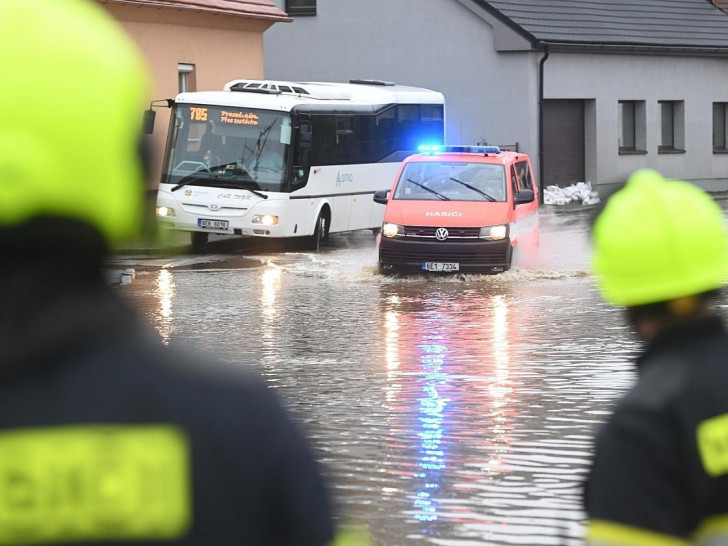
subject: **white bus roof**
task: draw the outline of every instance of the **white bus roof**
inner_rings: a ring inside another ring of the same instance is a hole
[[[183,103],[255,108],[283,111],[289,111],[296,106],[308,104],[362,106],[381,106],[391,104],[444,104],[444,96],[439,92],[427,89],[399,85],[383,82],[372,82],[365,80],[352,80],[359,83],[310,82],[294,82],[263,80],[234,80],[227,83],[222,91],[208,91],[181,93],[174,99],[178,103]]]

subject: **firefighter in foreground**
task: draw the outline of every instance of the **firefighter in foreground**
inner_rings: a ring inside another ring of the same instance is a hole
[[[1,0],[0,5],[0,257],[0,544],[46,543],[249,545],[325,545],[333,538],[326,490],[306,442],[269,389],[259,379],[246,376],[240,369],[162,346],[158,336],[125,306],[103,280],[102,268],[109,246],[133,235],[141,221],[144,162],[140,150],[142,113],[149,88],[141,59],[124,32],[95,2],[84,0]]]
[[[636,362],[639,379],[636,384],[618,404],[611,418],[598,436],[595,457],[585,489],[585,505],[588,516],[587,543],[591,545],[647,545],[728,544],[728,333],[715,307],[716,294],[728,277],[728,238],[722,211],[707,193],[686,182],[667,180],[653,170],[639,170],[610,198],[595,222],[592,235],[594,247],[593,266],[604,298],[612,304],[626,309],[627,320],[647,347]]]

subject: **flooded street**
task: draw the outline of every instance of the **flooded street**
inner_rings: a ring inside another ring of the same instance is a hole
[[[628,362],[638,346],[621,321],[620,313],[603,304],[588,272],[587,212],[558,211],[544,206],[538,263],[496,276],[478,276],[388,278],[377,274],[377,242],[370,232],[335,236],[321,253],[291,252],[260,254],[237,252],[160,259],[121,260],[137,270],[134,282],[117,289],[139,307],[168,344],[193,343],[228,360],[259,369],[306,430],[330,481],[339,515],[350,524],[367,526],[377,544],[389,546],[423,544],[459,545],[484,544],[581,544],[583,514],[580,509],[580,487],[589,461],[594,431],[635,376]]]

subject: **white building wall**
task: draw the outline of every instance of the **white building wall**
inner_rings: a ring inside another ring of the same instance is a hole
[[[728,155],[712,153],[712,114],[713,102],[728,102],[728,59],[674,56],[640,55],[578,54],[554,53],[545,64],[544,93],[546,99],[593,99],[596,109],[596,133],[592,135],[594,156],[590,155],[590,135],[587,134],[586,172],[593,184],[621,183],[636,169],[645,167],[657,169],[669,177],[691,180],[708,189],[728,189]],[[618,100],[646,101],[646,155],[620,155],[618,149]],[[661,125],[659,100],[684,101],[685,135],[685,154],[658,154]]]
[[[539,174],[539,63],[544,53],[535,49],[520,35],[467,0],[317,0],[317,16],[298,16],[292,23],[275,25],[264,34],[265,78],[291,80],[347,81],[354,78],[379,79],[442,91],[446,100],[446,142],[454,144],[470,144],[485,140],[490,144],[519,144],[519,150],[529,154]],[[709,189],[728,189],[728,155],[712,154],[712,102],[728,102],[728,59],[653,55],[567,54],[553,51],[544,66],[544,99],[585,99],[585,178],[595,185],[619,183],[638,167],[653,167],[672,177],[692,180]],[[646,155],[618,155],[618,100],[646,100]],[[685,154],[657,154],[660,127],[658,100],[685,100]],[[273,0],[283,10],[285,0]]]
[[[299,16],[290,24],[275,25],[264,34],[265,77],[271,79],[298,80],[345,81],[356,78],[392,81],[400,84],[424,87],[443,92],[446,102],[446,142],[453,144],[472,144],[485,140],[490,144],[519,144],[520,150],[536,156],[537,118],[537,73],[533,71],[534,54],[526,52],[495,53],[495,27],[502,32],[501,23],[477,16],[458,0],[317,0],[317,16]],[[273,0],[283,10],[284,0]]]

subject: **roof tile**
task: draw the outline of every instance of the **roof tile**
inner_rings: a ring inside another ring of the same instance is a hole
[[[488,0],[481,3],[502,15],[539,42],[562,44],[652,46],[657,47],[714,48],[728,49],[728,15],[705,0],[529,0]]]

